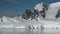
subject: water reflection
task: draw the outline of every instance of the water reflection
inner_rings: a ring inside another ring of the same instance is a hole
[[[60,29],[0,29],[0,34],[60,34]]]
[[[41,33],[44,34],[60,34],[60,29],[42,29]]]

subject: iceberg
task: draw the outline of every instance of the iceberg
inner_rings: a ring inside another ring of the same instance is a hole
[[[60,2],[55,2],[57,3],[52,3],[48,5],[48,11],[46,8],[45,9],[43,5],[45,3],[40,3],[35,6],[35,10],[38,10],[39,12],[43,10],[43,7],[45,10],[45,18],[41,18],[41,14],[40,17],[41,27],[44,28],[60,28],[60,18],[59,20],[60,16],[59,18],[54,17],[58,14],[58,10],[60,13],[59,8],[60,10]],[[59,15],[60,15],[60,14],[59,13]]]
[[[55,17],[58,12],[58,11],[60,8],[60,2],[55,2],[57,3],[52,3],[47,6],[50,6],[46,8],[48,8],[48,10],[42,5],[45,3],[38,3],[34,8],[36,11],[37,9],[39,13],[39,17],[35,19],[31,20],[31,18],[27,19],[29,20],[22,19],[22,17],[21,16],[17,17],[12,17],[14,18],[4,16],[1,18],[0,19],[0,28],[24,28],[35,29],[48,28],[60,28],[60,17],[58,18]],[[43,11],[43,7],[45,10],[45,18],[43,18],[40,12]]]

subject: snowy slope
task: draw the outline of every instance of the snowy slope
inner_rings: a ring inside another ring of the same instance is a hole
[[[46,18],[49,19],[55,19],[55,17],[57,13],[60,8],[60,2],[55,2],[57,3],[53,3],[49,5],[48,11],[46,11]]]

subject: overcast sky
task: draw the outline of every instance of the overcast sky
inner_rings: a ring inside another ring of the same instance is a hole
[[[0,17],[4,15],[9,16],[17,16],[19,14],[23,13],[26,8],[30,8],[31,12],[33,10],[35,5],[38,3],[44,2],[48,3],[59,2],[60,0],[0,0]]]

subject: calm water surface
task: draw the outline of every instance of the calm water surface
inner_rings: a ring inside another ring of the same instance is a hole
[[[0,34],[60,34],[60,29],[0,29]]]

